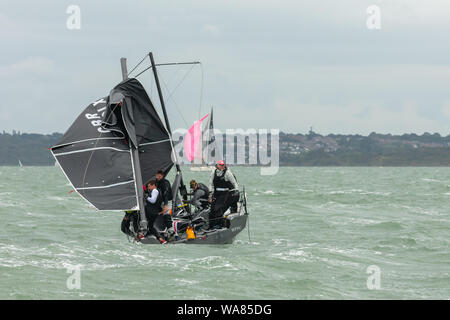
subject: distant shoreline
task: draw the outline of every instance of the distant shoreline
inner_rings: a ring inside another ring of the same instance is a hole
[[[287,134],[280,131],[279,138],[279,167],[450,167],[450,135],[444,137],[439,134],[425,133],[421,135],[413,134],[396,135],[371,133],[369,136],[353,135],[331,134],[324,136],[311,131],[307,134]],[[25,166],[54,166],[55,161],[48,148],[55,145],[62,137],[62,133],[44,134],[33,134],[14,132],[12,134],[4,132],[0,136],[0,166],[19,166],[19,161]],[[244,157],[248,160],[248,149]],[[235,155],[237,146],[234,144]],[[241,149],[246,147],[242,144]],[[260,166],[255,164],[250,166]],[[236,161],[227,161],[231,163]]]

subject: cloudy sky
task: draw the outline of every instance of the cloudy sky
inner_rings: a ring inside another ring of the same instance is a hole
[[[119,57],[128,57],[129,70],[149,51],[153,51],[157,62],[202,61],[202,66],[166,67],[160,69],[169,114],[173,128],[186,127],[214,106],[217,128],[276,128],[286,132],[305,133],[312,126],[317,133],[368,134],[373,131],[392,134],[433,132],[448,135],[450,131],[450,0],[345,0],[287,1],[248,0],[198,1],[176,0],[153,1],[149,0],[108,1],[98,0],[42,1],[0,0],[0,35],[1,49],[0,72],[0,130],[41,133],[64,132],[85,106],[108,93],[121,79]],[[80,29],[68,30],[67,21],[72,15],[66,11],[71,4],[80,7]],[[380,7],[380,29],[369,29],[366,21],[372,17],[366,10],[371,4]],[[139,77],[153,99],[157,101],[149,72]]]

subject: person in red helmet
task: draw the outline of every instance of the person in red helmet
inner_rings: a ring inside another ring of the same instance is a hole
[[[209,229],[222,228],[224,224],[223,214],[230,208],[231,213],[237,212],[237,203],[239,199],[239,187],[235,177],[229,168],[228,168],[223,160],[219,160],[216,164],[216,168],[212,173],[210,177],[209,187],[210,193],[209,201],[212,203],[209,218]]]

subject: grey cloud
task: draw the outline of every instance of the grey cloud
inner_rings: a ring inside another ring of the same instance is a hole
[[[276,128],[292,132],[305,132],[312,125],[324,133],[337,132],[406,131],[419,133],[423,131],[450,133],[450,125],[445,116],[449,99],[447,86],[450,76],[449,56],[450,50],[445,30],[449,29],[450,6],[446,1],[377,1],[382,10],[382,30],[370,31],[365,27],[366,9],[374,1],[354,0],[339,3],[329,0],[304,3],[297,1],[229,1],[225,2],[203,1],[91,1],[81,0],[76,3],[81,7],[82,29],[75,31],[66,30],[66,8],[74,1],[7,2],[0,14],[0,40],[3,44],[0,65],[1,94],[0,115],[3,129],[40,132],[64,131],[83,108],[92,101],[105,95],[120,79],[119,57],[127,56],[130,67],[142,58],[148,50],[153,50],[157,59],[162,62],[171,61],[199,60],[203,62],[204,84],[202,114],[215,105],[218,128]],[[184,127],[198,118],[201,77],[201,69],[195,67],[167,104],[174,127]],[[171,91],[189,68],[160,70]],[[150,77],[147,73],[140,78],[150,91]]]

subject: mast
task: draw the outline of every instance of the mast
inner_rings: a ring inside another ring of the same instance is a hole
[[[172,145],[172,149],[174,150],[173,145],[172,134],[170,125],[167,114],[160,84],[156,68],[156,64],[155,64],[152,52],[149,52],[149,56],[157,88],[158,94],[163,112],[164,117],[166,126],[169,136],[170,141]],[[183,198],[183,200],[187,200],[187,192],[186,187],[182,179],[181,170],[175,150],[173,153],[175,160],[175,164],[177,173],[180,177],[180,192]],[[175,202],[176,199],[174,197],[172,206],[174,207],[176,205]]]
[[[120,59],[122,75],[123,80],[127,79],[128,78],[127,65],[127,61],[126,63],[127,59],[123,57]]]
[[[140,164],[138,146],[134,146],[133,143],[130,143],[132,154],[132,158],[135,176],[136,187],[138,204],[140,213],[140,231],[144,231],[147,230],[148,222],[146,218],[143,191],[143,187],[142,189],[143,184]],[[128,77],[126,59],[122,57],[120,60],[121,64],[122,77],[125,81]]]

